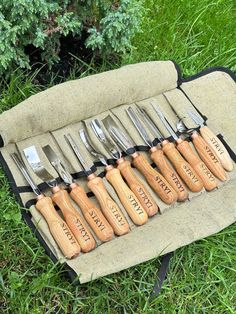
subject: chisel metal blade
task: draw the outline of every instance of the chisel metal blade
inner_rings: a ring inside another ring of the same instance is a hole
[[[190,110],[187,111],[187,112],[190,118],[198,125],[202,127],[203,125],[204,127],[204,121],[202,117],[194,112]]]
[[[23,162],[20,158],[16,153],[12,153],[11,156],[17,166],[21,172],[24,177],[31,187],[34,193],[38,196],[42,194],[38,187],[37,186],[34,182],[27,170]]]
[[[47,183],[50,187],[53,187],[57,185],[57,183],[55,179],[45,168],[42,164],[35,146],[32,146],[25,148],[23,151],[26,158],[36,175],[43,181]]]
[[[102,120],[104,125],[108,131],[115,142],[117,144],[125,151],[127,152],[129,150],[134,148],[135,146],[135,144],[131,138],[121,129],[110,115],[107,116],[107,117]]]
[[[51,147],[50,145],[45,145],[47,146],[42,147],[42,149],[52,165],[56,170],[61,178],[65,183],[65,184],[69,185],[73,183],[73,179],[71,175],[64,166],[59,158]]]
[[[79,134],[82,141],[85,147],[90,154],[98,159],[102,164],[106,166],[107,164],[107,162],[104,156],[95,149],[91,143],[88,135],[85,129],[83,129],[83,128],[79,130]]]
[[[138,112],[139,112],[143,119],[150,131],[156,139],[157,138],[161,143],[164,139],[163,136],[158,128],[155,124],[150,116],[149,116],[144,108],[138,108]]]
[[[93,165],[90,165],[84,158],[80,151],[78,146],[73,139],[70,133],[66,134],[68,135],[64,135],[65,138],[71,147],[74,153],[77,157],[81,164],[87,174],[92,173],[93,173],[92,169]]]
[[[178,140],[178,136],[177,135],[170,124],[169,123],[167,119],[166,119],[164,115],[158,107],[154,102],[151,102],[152,105],[157,114],[165,127],[170,134],[173,138],[174,140]]]
[[[93,119],[90,124],[95,134],[99,140],[104,146],[107,151],[114,159],[118,159],[121,158],[121,152],[115,144],[107,137],[102,128],[102,127],[97,119]]]
[[[140,119],[133,109],[132,107],[128,107],[128,109],[126,109],[126,111],[134,125],[141,136],[146,144],[150,147],[153,147],[153,143],[151,139],[145,129],[145,127]]]

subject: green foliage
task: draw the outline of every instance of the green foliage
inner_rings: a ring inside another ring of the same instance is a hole
[[[79,38],[83,29],[89,34],[85,44],[93,50],[98,49],[102,52],[122,52],[131,47],[130,41],[133,36],[139,29],[139,23],[141,15],[141,1],[130,0],[124,0],[116,1],[112,0],[102,1],[101,0],[91,1],[59,0],[20,0],[16,1],[12,0],[2,0],[0,3],[0,74],[7,70],[15,67],[30,68],[29,59],[25,51],[25,47],[31,44],[43,50],[42,57],[50,66],[59,59],[58,54],[60,50],[60,38],[63,34],[65,36],[71,33]]]

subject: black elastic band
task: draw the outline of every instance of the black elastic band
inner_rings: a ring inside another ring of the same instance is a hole
[[[223,144],[227,150],[230,156],[234,161],[235,163],[236,161],[236,155],[234,151],[232,149],[224,139],[223,135],[222,134],[218,134],[217,136]]]
[[[24,206],[25,208],[30,209],[31,206],[36,204],[36,199],[31,199],[27,201]]]
[[[171,252],[163,256],[161,266],[158,272],[157,279],[157,280],[155,284],[152,292],[150,296],[150,301],[151,301],[158,296],[160,292],[167,274],[168,269],[171,257],[174,254]]]
[[[4,142],[2,136],[0,134],[0,147],[3,147],[4,146]]]

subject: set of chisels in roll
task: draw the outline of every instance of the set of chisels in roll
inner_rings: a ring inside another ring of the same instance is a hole
[[[165,203],[169,205],[177,202],[183,202],[189,198],[189,192],[200,192],[204,187],[206,191],[211,191],[218,187],[219,181],[226,181],[228,177],[227,171],[233,171],[233,163],[226,149],[219,139],[205,124],[201,116],[197,112],[189,111],[185,113],[196,123],[196,128],[188,129],[181,119],[175,126],[171,124],[155,102],[151,102],[152,107],[170,136],[166,138],[162,135],[155,121],[155,116],[150,116],[143,107],[127,107],[126,113],[149,149],[150,157],[158,168],[153,168],[144,153],[139,152],[132,138],[112,116],[108,115],[101,120],[95,119],[91,120],[89,127],[99,141],[110,156],[109,159],[96,148],[92,142],[87,127],[78,129],[77,134],[87,151],[105,167],[105,177],[116,193],[123,208],[118,205],[106,189],[103,179],[96,174],[96,168],[87,160],[71,133],[64,134],[68,147],[63,149],[71,150],[77,158],[83,168],[87,178],[87,187],[92,191],[99,203],[99,207],[90,199],[84,189],[74,180],[65,163],[61,161],[57,154],[50,145],[43,146],[42,150],[58,174],[64,185],[59,184],[44,165],[35,146],[26,147],[23,152],[32,170],[42,181],[46,182],[52,193],[50,197],[45,195],[34,182],[27,168],[19,155],[15,153],[11,155],[19,169],[36,195],[36,208],[43,216],[55,241],[65,257],[70,259],[79,255],[80,251],[85,253],[94,249],[97,245],[95,237],[102,242],[110,241],[115,236],[123,236],[131,231],[127,215],[135,225],[140,226],[147,223],[149,217],[156,215],[159,210],[158,205],[146,187],[146,183],[150,186],[154,193]],[[147,180],[145,184],[138,178],[133,167]],[[53,205],[60,207],[62,217],[58,212]],[[116,162],[112,164],[108,161],[111,157]],[[74,206],[74,202],[79,206],[81,213]]]

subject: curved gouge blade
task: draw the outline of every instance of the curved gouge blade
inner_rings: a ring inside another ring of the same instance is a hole
[[[71,175],[64,166],[59,158],[51,147],[50,145],[45,145],[47,146],[42,147],[42,149],[52,165],[56,170],[63,181],[68,185],[72,184],[73,183],[73,179]]]
[[[135,112],[132,107],[128,107],[126,110],[127,113],[134,125],[143,139],[144,141],[149,147],[153,147],[153,143],[145,129],[145,128],[142,122],[139,118],[137,114]]]
[[[14,161],[24,177],[31,187],[33,191],[37,196],[41,195],[41,192],[38,187],[34,182],[30,175],[29,174],[23,162],[20,158],[16,153],[12,153],[11,156]]]
[[[105,157],[100,153],[96,151],[96,150],[91,143],[91,142],[87,133],[83,128],[79,130],[79,134],[82,141],[85,147],[90,154],[95,157],[99,159],[103,165],[107,166],[107,162]]]

